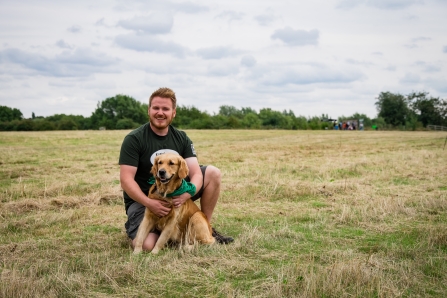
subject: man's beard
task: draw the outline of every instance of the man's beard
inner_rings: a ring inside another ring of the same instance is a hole
[[[173,121],[173,116],[168,123],[161,125],[158,124],[155,118],[155,122],[152,118],[149,119],[152,126],[156,128],[157,129],[161,130],[167,128]]]

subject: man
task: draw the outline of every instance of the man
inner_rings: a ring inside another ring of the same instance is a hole
[[[134,241],[139,226],[143,218],[146,207],[160,217],[166,216],[172,208],[168,203],[158,200],[149,199],[147,195],[150,187],[148,180],[152,176],[150,172],[156,155],[174,151],[185,159],[189,169],[188,181],[196,186],[196,192],[193,197],[188,191],[172,199],[174,209],[180,206],[188,199],[196,200],[200,198],[201,210],[207,217],[210,223],[220,192],[221,174],[219,169],[213,166],[200,166],[192,142],[186,134],[170,125],[176,115],[176,95],[170,88],[160,88],[151,95],[148,108],[149,122],[129,133],[124,139],[121,149],[119,161],[120,167],[120,180],[123,191],[126,212],[128,219],[125,225],[127,234],[131,240],[134,248]],[[160,235],[160,231],[154,230],[148,235],[143,244],[143,250],[151,251]],[[219,233],[213,228],[213,235],[218,243],[225,244],[233,242],[233,238],[224,236]]]

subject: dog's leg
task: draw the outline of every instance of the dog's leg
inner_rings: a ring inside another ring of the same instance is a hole
[[[171,220],[163,229],[156,243],[151,252],[151,253],[156,254],[162,249],[171,237],[174,232],[174,230],[176,227],[176,222],[175,220]]]
[[[195,213],[191,218],[188,228],[189,242],[191,245],[194,241],[198,241],[199,243],[206,244],[211,244],[215,243],[215,239],[212,235],[210,226],[207,220],[206,215],[199,211]]]
[[[155,223],[151,218],[147,211],[145,211],[145,214],[143,219],[138,229],[138,231],[135,240],[134,254],[139,254],[142,250],[143,243],[146,238],[151,230],[154,228]]]

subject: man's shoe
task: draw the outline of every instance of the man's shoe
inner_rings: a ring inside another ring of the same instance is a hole
[[[224,236],[218,232],[213,228],[212,229],[212,235],[216,240],[219,244],[228,244],[234,241],[234,239],[233,238],[228,236]]]

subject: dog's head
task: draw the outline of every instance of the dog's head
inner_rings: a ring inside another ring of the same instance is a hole
[[[157,180],[164,184],[169,183],[173,178],[177,176],[180,180],[186,178],[188,174],[188,168],[186,163],[184,159],[179,155],[170,153],[166,153],[160,155],[155,158],[153,168],[152,166],[151,172]]]

